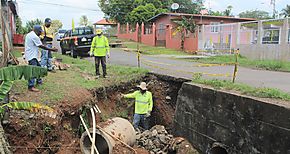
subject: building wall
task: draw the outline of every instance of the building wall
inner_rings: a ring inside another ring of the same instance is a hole
[[[177,103],[174,120],[174,129],[175,135],[184,137],[190,141],[195,147],[199,149],[201,153],[206,153],[212,146],[214,142],[219,142],[221,146],[227,150],[229,154],[282,154],[286,154],[290,153],[290,123],[289,119],[290,115],[290,109],[288,105],[259,100],[254,98],[243,96],[237,94],[219,91],[209,88],[201,87],[192,83],[184,83],[178,94]]]

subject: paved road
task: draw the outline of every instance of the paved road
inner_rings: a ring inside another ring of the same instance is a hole
[[[213,78],[226,79],[231,80],[231,77],[227,77],[223,76],[223,77],[212,76],[212,74],[233,74],[233,66],[225,66],[203,67],[196,67],[198,63],[175,59],[163,56],[154,56],[142,55],[141,67],[147,68],[153,72],[179,77],[190,79],[192,78],[193,73],[200,72],[205,73],[204,77],[209,78]],[[259,70],[255,70],[247,68],[239,67],[238,72],[237,82],[245,83],[252,86],[259,87],[267,87],[276,88],[286,92],[290,92],[290,73]],[[124,65],[131,66],[137,66],[137,57],[136,53],[123,51],[120,49],[112,49],[111,53],[111,57],[108,62],[112,64]]]
[[[203,67],[195,67],[200,63],[191,62],[184,60],[174,59],[167,56],[157,55],[158,56],[141,55],[141,67],[148,69],[153,72],[178,77],[189,79],[192,79],[193,73],[201,72],[204,73],[203,77],[208,78],[214,78],[232,80],[232,77],[220,76],[212,76],[215,74],[225,74],[232,75],[233,71],[233,66],[225,66]],[[276,88],[286,92],[290,93],[290,73],[269,71],[260,70],[256,70],[247,68],[239,67],[238,71],[238,75],[236,81],[241,83],[245,83],[252,86],[259,87],[267,87]],[[133,66],[137,66],[137,54],[133,52],[126,52],[120,49],[111,49],[111,56],[108,63],[120,65]],[[60,52],[59,43],[55,41],[54,46],[58,47]]]

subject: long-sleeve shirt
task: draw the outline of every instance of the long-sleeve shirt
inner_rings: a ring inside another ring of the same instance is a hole
[[[135,113],[138,114],[145,114],[152,111],[153,105],[152,93],[148,91],[145,91],[147,92],[143,94],[139,91],[135,91],[135,92],[128,94],[123,97],[128,98],[135,98]]]
[[[93,56],[98,56],[103,57],[101,56],[106,56],[107,52],[110,52],[109,43],[107,37],[106,37],[102,35],[103,36],[98,37],[100,36],[95,36],[93,39],[91,46],[90,53],[92,53],[95,55]]]

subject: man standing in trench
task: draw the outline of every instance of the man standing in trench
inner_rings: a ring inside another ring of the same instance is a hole
[[[26,35],[25,40],[25,59],[28,61],[29,65],[37,66],[41,66],[38,60],[38,53],[39,55],[38,48],[40,48],[46,50],[53,51],[57,51],[57,49],[55,48],[50,48],[42,44],[42,43],[39,37],[43,31],[41,26],[39,25],[35,25],[32,31]],[[39,90],[35,88],[35,78],[28,80],[28,90],[29,90],[33,92],[38,92]],[[37,79],[37,84],[42,84],[42,80],[41,79]]]
[[[99,66],[101,62],[103,73],[103,77],[105,78],[107,77],[106,64],[106,55],[109,59],[110,55],[110,51],[109,44],[107,37],[104,36],[102,31],[101,29],[97,29],[96,32],[97,36],[94,37],[92,42],[90,52],[90,56],[94,56],[95,60],[96,78],[99,78],[100,76]]]
[[[147,86],[145,82],[141,82],[141,84],[137,86],[140,89],[132,93],[124,95],[123,93],[122,96],[124,98],[134,98],[135,100],[135,109],[133,123],[134,128],[136,129],[140,126],[147,130],[149,129],[149,125],[148,120],[151,115],[151,112],[153,108],[153,104],[152,93],[148,91],[147,90]]]

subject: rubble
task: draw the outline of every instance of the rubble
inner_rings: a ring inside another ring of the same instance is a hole
[[[186,139],[180,137],[176,138],[175,138],[170,134],[166,131],[165,127],[160,125],[156,125],[149,130],[147,130],[141,133],[140,130],[137,134],[137,146],[140,148],[144,148],[149,151],[150,151],[150,154],[166,154],[172,152],[178,154],[198,154],[198,153]]]

